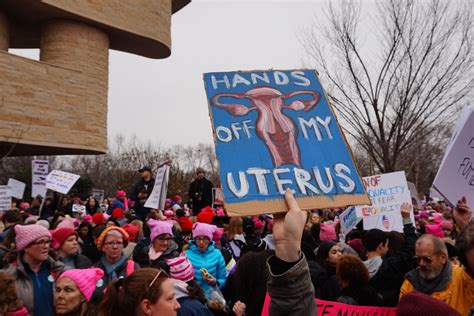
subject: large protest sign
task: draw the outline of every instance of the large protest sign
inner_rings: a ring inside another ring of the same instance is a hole
[[[54,170],[50,173],[49,173],[46,179],[46,188],[64,194],[68,193],[72,187],[81,176],[74,174],[58,170]]]
[[[317,312],[315,316],[395,316],[397,308],[380,307],[364,306],[352,305],[331,301],[327,301],[319,299],[315,299],[317,307]],[[270,296],[268,294],[265,299],[263,308],[261,316],[269,316],[269,308],[271,300]]]
[[[0,185],[0,212],[7,211],[11,209],[12,196],[11,193],[11,187],[6,185]]]
[[[362,219],[362,218],[357,216],[356,208],[354,207],[350,207],[347,209],[339,216],[341,228],[341,233],[345,235],[353,229]]]
[[[96,199],[99,203],[102,203],[104,199],[105,195],[105,190],[96,189],[92,189],[92,197]]]
[[[474,111],[470,111],[468,117],[463,117],[464,123],[454,140],[448,146],[447,151],[433,183],[433,187],[447,199],[452,205],[456,205],[459,199],[464,195],[468,201],[474,201]]]
[[[372,202],[372,206],[356,206],[358,216],[363,217],[363,224],[365,230],[376,228],[386,231],[396,231],[403,232],[403,222],[400,209],[403,203],[409,203],[411,206],[411,198],[404,171],[395,172],[367,177],[363,178],[364,185]],[[413,211],[411,215],[413,223],[414,221]]]
[[[284,200],[284,193],[287,188],[292,189],[301,208],[307,210],[316,208],[345,206],[370,203],[356,168],[349,148],[332,109],[328,103],[315,71],[311,70],[297,70],[283,71],[269,70],[263,71],[213,73],[204,73],[204,78],[213,128],[217,156],[220,166],[220,176],[226,203],[226,209],[230,215],[245,215],[286,211],[287,207]]]
[[[150,208],[156,209],[163,210],[164,208],[166,197],[168,187],[169,169],[169,165],[164,165],[159,168],[156,175],[155,182],[153,189],[144,206]]]
[[[46,186],[46,178],[49,172],[49,160],[33,160],[32,163],[32,194],[31,192],[32,197],[40,196],[45,197],[47,189]]]
[[[7,185],[11,187],[11,196],[16,198],[21,199],[23,198],[24,192],[26,185],[26,184],[22,182],[12,178],[10,178]]]

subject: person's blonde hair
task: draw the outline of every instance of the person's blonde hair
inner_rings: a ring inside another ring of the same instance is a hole
[[[141,220],[135,219],[131,221],[130,224],[135,226],[139,229],[138,236],[139,237],[143,238],[144,236],[143,226],[143,222]]]
[[[231,217],[230,221],[229,222],[229,226],[227,236],[228,234],[228,239],[230,240],[234,239],[235,236],[243,233],[243,229],[242,224],[243,221],[241,217]]]

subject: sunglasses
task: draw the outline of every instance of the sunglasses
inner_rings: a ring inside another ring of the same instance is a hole
[[[422,262],[420,261],[424,261],[428,264],[431,264],[433,260],[434,259],[430,256],[414,256],[413,259],[416,260],[416,261],[418,265]]]
[[[164,276],[169,277],[169,275],[163,270],[159,269],[157,273],[153,279],[148,286],[148,289],[150,289],[156,281],[161,274],[166,275]]]

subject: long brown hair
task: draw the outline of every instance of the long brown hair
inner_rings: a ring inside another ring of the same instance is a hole
[[[135,271],[129,277],[113,280],[108,286],[106,292],[97,310],[97,316],[131,316],[136,314],[136,310],[142,300],[147,299],[154,305],[162,294],[162,290],[161,285],[167,278],[166,274],[160,270],[152,268],[144,268]]]
[[[244,233],[243,232],[242,222],[243,222],[241,217],[232,217],[229,222],[229,226],[227,235],[229,240],[230,240],[234,239],[235,235],[240,234]]]
[[[5,315],[9,312],[16,311],[22,307],[22,302],[18,298],[16,288],[15,281],[13,277],[4,272],[0,272],[0,315]]]

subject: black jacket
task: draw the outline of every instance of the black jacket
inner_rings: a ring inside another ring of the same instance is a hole
[[[404,225],[405,242],[402,248],[399,252],[388,257],[384,257],[381,265],[378,271],[371,279],[369,283],[377,292],[381,294],[383,302],[382,306],[391,307],[396,307],[398,303],[400,289],[406,273],[414,268],[412,257],[415,255],[415,246],[417,238],[415,228],[411,223]]]
[[[369,306],[382,306],[382,300],[379,294],[369,285],[349,285],[349,286],[341,290],[341,296],[336,300],[339,302],[352,305]]]
[[[192,182],[188,191],[189,198],[191,203],[192,203],[193,215],[197,215],[204,207],[208,206],[212,206],[212,190],[213,186],[212,182],[205,178],[201,179],[197,179]]]
[[[132,190],[130,197],[131,201],[135,201],[134,208],[137,215],[140,219],[144,220],[146,216],[150,211],[152,209],[144,207],[144,206],[153,189],[156,180],[152,177],[149,181],[145,181],[141,179],[136,183]],[[145,193],[146,196],[143,200],[138,197],[139,193]]]

